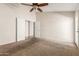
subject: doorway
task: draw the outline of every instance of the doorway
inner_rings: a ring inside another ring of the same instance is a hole
[[[35,37],[35,22],[29,21],[25,21],[25,39]]]

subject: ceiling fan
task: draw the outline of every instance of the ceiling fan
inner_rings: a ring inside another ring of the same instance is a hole
[[[47,6],[49,4],[47,3],[32,3],[32,5],[24,3],[20,3],[23,5],[30,6],[33,8],[29,11],[32,12],[34,10],[39,10],[37,11],[43,12],[42,8],[41,10],[40,7]]]

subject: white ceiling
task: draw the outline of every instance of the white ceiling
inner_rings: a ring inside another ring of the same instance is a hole
[[[48,6],[40,7],[44,12],[49,12],[62,11],[74,11],[79,9],[79,3],[49,3]],[[17,6],[21,5],[19,4],[21,3],[11,3],[8,5],[12,6],[11,5],[16,7]],[[29,4],[31,4],[30,2]],[[26,7],[26,6],[25,5],[25,7]]]
[[[49,12],[58,11],[74,11],[78,9],[79,9],[78,5],[79,7],[79,4],[77,3],[52,3],[47,6],[43,7],[40,8],[45,12]]]

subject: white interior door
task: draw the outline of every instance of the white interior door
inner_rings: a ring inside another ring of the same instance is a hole
[[[24,40],[25,40],[25,20],[23,19],[17,18],[17,41]]]
[[[41,22],[37,21],[35,23],[35,37],[39,37],[40,39],[40,23]]]
[[[33,37],[33,22],[30,22],[30,30],[29,28],[30,32],[30,37]]]
[[[25,38],[29,37],[28,36],[28,21],[26,21],[25,24]]]

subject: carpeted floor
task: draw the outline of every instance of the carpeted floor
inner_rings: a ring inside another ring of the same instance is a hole
[[[35,39],[37,40],[31,40],[33,41],[30,45],[29,43],[27,47],[27,44],[23,45],[24,47],[19,46],[20,48],[12,50],[12,53],[9,53],[9,56],[78,56],[79,55],[79,51],[75,46],[75,45],[71,43],[71,45],[66,45],[54,42],[51,42],[43,40],[39,39],[41,40]],[[9,52],[11,52],[10,50]],[[34,43],[34,41],[35,41],[35,42]]]

